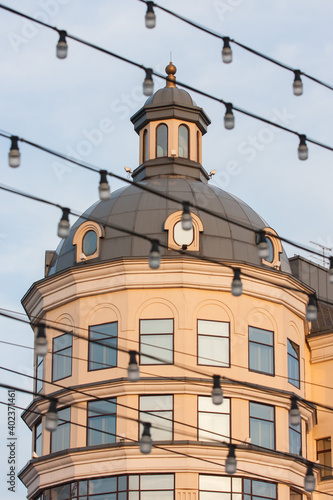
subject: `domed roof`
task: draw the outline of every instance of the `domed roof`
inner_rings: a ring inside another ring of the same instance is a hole
[[[189,93],[186,91],[177,87],[165,87],[160,89],[147,99],[144,106],[151,105],[155,106],[172,105],[177,105],[187,107],[197,107],[197,104],[193,100]]]
[[[180,204],[172,202],[132,185],[118,190],[113,193],[110,200],[98,202],[88,209],[71,228],[70,234],[58,247],[50,268],[49,275],[60,272],[71,267],[87,266],[119,259],[143,258],[147,259],[151,247],[150,242],[105,226],[105,235],[101,240],[99,256],[86,262],[76,262],[76,249],[73,245],[73,237],[78,227],[87,220],[98,220],[100,224],[112,224],[158,240],[164,245],[168,245],[168,236],[164,224],[169,215],[182,209]],[[228,261],[265,267],[258,256],[258,247],[256,243],[255,233],[237,226],[230,221],[237,221],[255,230],[259,230],[267,227],[266,222],[244,202],[219,188],[190,178],[170,177],[158,177],[141,182],[140,184],[195,204],[200,205],[220,214],[229,220],[225,221],[195,209],[190,210],[200,218],[203,225],[203,231],[200,235],[200,243],[197,255],[224,261]],[[179,253],[174,250],[169,250],[160,247],[161,257],[172,258],[179,257]],[[290,272],[289,262],[284,250],[280,257],[282,271]]]

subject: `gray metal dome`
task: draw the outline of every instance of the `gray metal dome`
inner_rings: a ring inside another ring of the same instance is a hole
[[[88,218],[98,220],[100,224],[112,224],[154,238],[167,246],[167,233],[164,229],[164,222],[170,214],[182,209],[181,205],[169,201],[134,186],[130,186],[119,189],[113,193],[110,200],[98,202],[88,209],[71,228],[70,234],[58,247],[51,264],[49,275],[60,272],[72,267],[93,265],[98,263],[125,258],[140,258],[147,259],[151,246],[149,242],[105,226],[105,236],[101,241],[99,256],[84,263],[76,261],[76,248],[72,243],[75,231]],[[139,183],[143,185],[192,203],[203,206],[222,215],[230,220],[240,222],[256,230],[268,227],[267,223],[243,201],[216,187],[191,178],[169,177],[156,177]],[[218,260],[236,262],[265,267],[258,256],[258,249],[254,232],[239,227],[193,208],[192,212],[199,216],[203,224],[203,231],[200,235],[200,247],[197,255],[213,258]],[[281,270],[290,273],[289,261],[284,251],[280,256]],[[174,250],[160,249],[162,257],[179,258],[179,253]]]

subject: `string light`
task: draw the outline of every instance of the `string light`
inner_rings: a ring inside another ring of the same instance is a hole
[[[218,405],[222,404],[223,400],[223,392],[221,388],[220,381],[220,376],[218,375],[213,375],[213,387],[211,395],[213,404]]]
[[[51,399],[48,411],[47,410],[45,421],[45,427],[48,431],[52,432],[55,431],[58,425],[58,417],[57,404],[57,400],[55,399]]]
[[[240,268],[234,268],[234,275],[231,288],[231,292],[233,296],[240,296],[242,293],[242,283],[240,277],[241,272]]]
[[[35,351],[36,355],[40,356],[44,356],[47,354],[48,350],[48,344],[45,331],[45,325],[41,323],[37,326],[37,333],[35,343]]]
[[[109,184],[107,180],[107,171],[105,170],[101,170],[100,173],[99,193],[99,198],[103,201],[110,199],[111,194],[110,193],[110,188]]]
[[[309,321],[316,321],[317,319],[317,311],[316,300],[316,296],[317,295],[313,294],[309,296],[309,299],[308,304],[306,310],[306,319]]]
[[[298,158],[301,160],[307,160],[308,158],[308,148],[306,142],[306,135],[302,134],[299,135],[300,141],[298,148]]]
[[[59,59],[63,59],[67,57],[68,50],[68,46],[66,40],[67,32],[63,30],[60,30],[59,33],[59,40],[56,47],[56,55]]]
[[[230,38],[228,37],[223,37],[223,43],[224,43],[222,51],[222,61],[227,64],[232,62],[232,51],[230,45]]]
[[[305,491],[309,492],[313,492],[315,490],[316,486],[316,481],[313,472],[313,464],[311,464],[309,463],[307,467],[307,471],[304,482],[304,487]]]
[[[145,26],[150,29],[154,28],[156,25],[156,18],[153,7],[154,6],[154,2],[152,1],[147,1],[147,11],[145,17]]]
[[[333,256],[330,256],[329,259],[329,269],[328,273],[329,277],[329,282],[332,283],[333,283]]]
[[[129,381],[133,382],[137,382],[139,380],[140,376],[139,368],[137,362],[136,358],[137,352],[130,349],[129,354],[130,358],[128,368],[128,377]]]
[[[225,104],[226,108],[226,111],[224,117],[224,127],[228,130],[230,130],[234,128],[235,122],[233,111],[233,107],[232,103],[227,103]]]
[[[269,256],[269,248],[266,239],[265,231],[261,230],[257,232],[257,238],[258,252],[259,258],[263,259],[267,259]]]
[[[183,211],[182,215],[181,220],[182,229],[186,231],[191,230],[193,226],[193,222],[192,219],[190,212],[190,207],[188,202],[183,202]]]
[[[294,395],[291,399],[291,407],[289,411],[289,415],[290,423],[291,425],[296,426],[300,425],[301,421],[301,414],[298,406],[297,399]]]
[[[145,69],[146,73],[145,79],[143,83],[143,94],[146,96],[150,96],[153,94],[154,90],[154,83],[152,77],[153,70],[150,68]]]
[[[293,92],[295,96],[299,96],[303,94],[303,84],[301,78],[301,71],[299,70],[295,70],[294,73],[295,76],[293,84]]]
[[[232,475],[236,472],[237,468],[237,463],[235,453],[235,445],[231,444],[229,446],[229,450],[227,458],[225,464],[225,470],[226,474],[231,475]]]
[[[66,238],[69,234],[70,228],[69,217],[70,209],[68,208],[62,208],[62,216],[58,225],[58,229],[57,233],[60,238]]]
[[[151,250],[149,256],[149,267],[152,269],[157,269],[160,267],[160,263],[161,257],[159,250],[159,241],[157,240],[153,240]]]
[[[11,136],[11,145],[8,158],[9,166],[15,168],[20,166],[20,157],[21,157],[18,145],[18,139],[20,139],[16,136]]]
[[[152,440],[150,431],[151,425],[152,424],[148,422],[144,422],[143,425],[144,427],[142,435],[140,441],[140,449],[141,453],[145,454],[149,454],[151,452],[152,446]]]

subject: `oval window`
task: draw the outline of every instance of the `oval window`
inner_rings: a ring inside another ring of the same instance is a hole
[[[83,238],[82,243],[82,251],[86,257],[94,254],[97,250],[97,234],[93,231],[91,230],[87,232]]]
[[[193,241],[194,237],[194,231],[193,226],[191,230],[183,230],[181,220],[174,225],[174,240],[176,244],[180,246],[185,245],[189,246]]]
[[[269,256],[265,259],[264,260],[270,263],[273,263],[274,257],[274,249],[273,244],[270,238],[266,237],[265,239],[268,245],[269,251]]]

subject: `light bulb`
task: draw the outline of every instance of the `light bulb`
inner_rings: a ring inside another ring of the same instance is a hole
[[[16,136],[12,136],[11,139],[11,145],[8,157],[9,166],[15,168],[20,166],[20,157],[21,157],[18,145],[18,140],[20,139]]]
[[[313,294],[309,296],[309,299],[308,304],[306,310],[306,317],[307,321],[316,321],[317,319],[317,313],[316,298],[314,294]]]
[[[70,209],[68,208],[62,208],[63,213],[59,223],[58,226],[58,231],[57,233],[60,238],[64,238],[68,236],[69,234],[70,228],[69,217]]]
[[[46,415],[45,423],[45,427],[48,431],[52,432],[55,431],[58,425],[58,414],[56,406],[57,404],[57,400],[53,398],[50,402],[50,405],[48,411]]]
[[[102,201],[110,199],[111,194],[110,193],[110,187],[107,180],[107,171],[105,170],[101,170],[100,172],[100,176],[99,191],[99,196]]]
[[[155,27],[156,23],[156,18],[153,7],[154,3],[153,1],[147,1],[147,11],[145,17],[145,26],[150,29]]]
[[[329,277],[329,282],[332,283],[333,283],[333,256],[331,256],[329,257],[330,265],[328,273]]]
[[[291,400],[291,408],[289,411],[289,416],[290,424],[294,426],[300,425],[301,421],[301,414],[298,406],[297,399],[296,397],[292,397]]]
[[[304,160],[308,159],[308,148],[306,142],[306,136],[302,134],[300,136],[299,134],[300,141],[298,149],[298,157],[300,160]]]
[[[226,129],[230,130],[234,128],[235,123],[233,111],[233,107],[231,103],[226,103],[226,112],[224,116],[224,125]]]
[[[45,325],[43,324],[39,324],[37,328],[37,333],[35,343],[35,351],[36,355],[40,356],[44,356],[47,354],[48,350],[48,344],[45,332]]]
[[[153,70],[151,68],[147,68],[146,70],[146,74],[145,79],[143,83],[143,94],[146,96],[150,96],[153,94],[154,90],[154,83],[152,78],[152,74]]]
[[[159,244],[158,240],[153,240],[151,250],[149,256],[149,265],[151,269],[157,269],[161,266],[160,265],[161,256],[159,252]]]
[[[229,445],[229,451],[225,464],[225,472],[230,475],[234,474],[236,472],[237,468],[237,463],[235,453],[235,446],[233,445]]]
[[[144,427],[144,428],[140,441],[140,449],[141,453],[145,454],[149,454],[151,452],[152,446],[152,440],[150,432],[151,424],[152,423],[147,422],[143,423]]]
[[[316,481],[313,472],[313,466],[312,464],[308,464],[307,471],[304,482],[304,489],[308,492],[312,492],[315,490],[316,486]]]
[[[68,47],[66,40],[67,32],[63,30],[60,30],[59,33],[59,39],[58,43],[56,47],[56,56],[61,59],[63,59],[67,57]]]
[[[257,238],[258,252],[259,258],[263,259],[267,259],[269,256],[269,248],[268,244],[266,240],[265,232],[260,230],[257,234]]]
[[[136,382],[138,381],[140,377],[139,368],[137,363],[136,356],[137,352],[133,350],[129,351],[130,358],[128,368],[128,379],[132,382]]]
[[[193,226],[192,217],[191,218],[189,203],[187,202],[183,202],[183,211],[182,215],[181,220],[182,229],[186,231],[191,230]]]
[[[299,96],[303,94],[303,84],[301,78],[301,71],[299,70],[295,70],[294,72],[295,76],[293,84],[293,92],[295,96]]]
[[[234,271],[234,277],[232,282],[231,291],[232,295],[235,296],[240,296],[242,293],[242,283],[240,278],[240,274],[241,272],[240,268],[235,268]]]
[[[222,51],[222,61],[225,63],[231,63],[232,61],[232,51],[230,45],[230,38],[228,37],[224,37],[223,40],[224,43]]]
[[[218,405],[222,404],[223,400],[223,394],[220,383],[220,376],[218,375],[213,375],[213,381],[214,381],[213,385],[212,394],[211,392],[212,400],[213,404]]]

